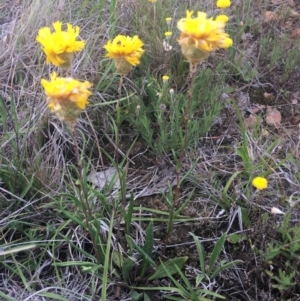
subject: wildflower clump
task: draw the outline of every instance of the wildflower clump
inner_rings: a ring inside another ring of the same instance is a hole
[[[78,41],[76,40],[79,34],[80,30],[78,26],[74,27],[68,23],[67,26],[67,31],[62,31],[62,22],[58,21],[53,24],[54,32],[51,32],[51,29],[48,27],[44,27],[39,30],[36,40],[42,45],[42,49],[46,55],[46,62],[47,64],[51,63],[56,66],[66,68],[70,67],[72,62],[74,53],[79,51],[83,49],[85,45],[85,41]]]
[[[112,40],[110,39],[104,47],[107,52],[106,56],[115,60],[115,65],[118,72],[122,75],[126,75],[132,68],[140,63],[140,58],[144,51],[142,47],[144,45],[137,35],[133,37],[121,35],[119,35]]]
[[[92,94],[88,89],[93,85],[87,81],[81,82],[72,78],[57,77],[57,75],[55,72],[50,75],[50,82],[42,78],[41,83],[45,91],[47,97],[48,105],[49,109],[57,115],[60,119],[70,123],[73,123],[77,118],[81,111],[85,109],[85,108],[88,103],[88,97]]]
[[[187,11],[186,18],[183,18],[178,21],[177,26],[181,33],[180,37],[178,41],[181,47],[182,52],[186,59],[192,64],[197,64],[208,57],[211,52],[216,50],[219,48],[229,48],[232,44],[232,40],[229,36],[225,31],[225,22],[211,18],[207,19],[206,13],[202,12],[198,12],[197,18],[192,18],[193,11]]]
[[[262,177],[255,177],[252,182],[252,184],[255,188],[259,190],[263,190],[267,188],[268,186],[268,182],[266,178]]]

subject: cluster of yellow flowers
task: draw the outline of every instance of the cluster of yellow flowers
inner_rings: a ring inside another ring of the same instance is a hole
[[[70,123],[74,123],[81,111],[85,108],[88,103],[88,97],[92,94],[88,89],[93,85],[87,81],[81,82],[70,77],[59,77],[55,72],[50,75],[50,82],[42,78],[41,83],[45,91],[47,98],[49,109],[57,115],[60,119]],[[62,31],[62,24],[60,21],[53,23],[54,32],[48,27],[44,27],[39,30],[36,40],[40,43],[46,56],[46,64],[51,63],[56,66],[63,68],[70,68],[73,60],[74,53],[83,49],[85,45],[85,41],[76,41],[80,31],[78,26],[74,28],[71,24],[67,24],[67,31]],[[140,63],[140,58],[144,51],[142,48],[143,43],[136,35],[132,38],[128,36],[118,35],[115,39],[109,40],[104,47],[107,51],[107,57],[114,59],[116,68],[121,75],[125,75],[130,71],[132,67]]]
[[[206,13],[202,12],[198,12],[197,17],[193,18],[193,11],[187,11],[186,17],[178,21],[177,26],[181,33],[178,42],[181,47],[182,53],[191,64],[197,64],[208,57],[211,52],[221,48],[229,48],[232,44],[232,40],[225,31],[225,25],[229,18],[225,15],[219,15],[215,19],[206,17]],[[77,118],[81,110],[85,109],[88,102],[88,96],[92,94],[88,89],[93,85],[87,81],[81,82],[70,77],[59,77],[54,73],[50,75],[50,81],[42,79],[41,83],[45,91],[47,98],[49,108],[59,116],[62,120],[73,121]],[[56,66],[64,68],[70,68],[73,60],[74,53],[81,51],[85,45],[85,40],[77,41],[81,29],[78,26],[74,27],[70,24],[67,24],[67,30],[63,31],[61,22],[58,21],[53,24],[54,32],[48,27],[44,27],[39,30],[36,40],[40,43],[46,56],[46,63],[51,63]],[[136,34],[134,37],[119,35],[112,40],[109,40],[104,47],[107,52],[106,57],[114,59],[117,72],[123,76],[129,73],[132,68],[140,63],[140,59],[144,51],[143,47],[143,43]],[[172,34],[170,28],[171,18],[166,18],[168,26],[168,30],[165,34],[168,51],[172,49],[168,41]],[[217,6],[223,9],[230,6],[230,0],[217,0]],[[154,4],[157,0],[148,0]]]
[[[70,77],[58,77],[55,72],[50,75],[50,81],[43,79],[41,80],[41,84],[44,88],[48,103],[49,109],[55,113],[60,119],[65,121],[73,125],[78,116],[88,103],[88,98],[91,93],[88,89],[93,85],[87,81],[81,82]],[[85,45],[85,41],[76,41],[80,31],[78,26],[74,28],[71,24],[67,24],[67,30],[63,31],[61,22],[58,21],[53,24],[54,31],[53,33],[49,27],[44,27],[39,30],[36,40],[41,44],[43,50],[46,55],[46,63],[51,63],[56,66],[64,68],[70,68],[73,60],[74,53],[78,52],[83,49]]]

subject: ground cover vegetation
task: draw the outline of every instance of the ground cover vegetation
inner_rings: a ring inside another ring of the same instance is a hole
[[[18,301],[31,300],[275,300],[300,301],[300,277],[299,254],[300,247],[299,172],[300,75],[299,71],[300,53],[300,3],[295,0],[233,0],[204,1],[186,0],[37,1],[3,0],[0,4],[0,275],[0,300]]]

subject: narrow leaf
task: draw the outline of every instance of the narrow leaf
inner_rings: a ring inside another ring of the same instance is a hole
[[[137,245],[135,241],[128,235],[126,235],[126,240],[131,242],[140,254],[144,259],[149,261],[151,265],[152,264],[155,268],[156,264],[152,259],[141,247]]]
[[[150,258],[152,253],[154,242],[154,238],[153,225],[153,221],[151,221],[148,226],[146,230],[145,244],[144,245],[142,249]],[[145,259],[146,260],[143,260],[141,269],[140,276],[143,277],[149,265],[149,261]]]
[[[201,271],[204,275],[206,273],[205,266],[205,254],[204,249],[198,237],[192,233],[190,231],[190,233],[194,239],[196,244],[196,247],[198,252],[200,264]]]
[[[168,274],[172,275],[178,272],[176,268],[176,264],[179,269],[180,269],[183,267],[188,258],[189,257],[186,256],[182,257],[178,257],[168,260],[163,264],[160,264],[157,268],[155,272],[147,279],[150,281],[156,279],[157,279],[169,276],[168,275]],[[167,270],[168,272],[165,271]]]
[[[226,237],[226,233],[224,233],[217,242],[212,252],[210,259],[209,266],[208,275],[210,275],[212,271],[212,269],[214,265],[218,259],[221,251],[224,245]]]
[[[124,279],[125,283],[128,283],[128,279],[133,267],[135,266],[135,262],[131,259],[130,258],[126,258],[123,263],[122,269],[123,281]]]
[[[220,266],[217,268],[216,269],[211,275],[211,279],[212,279],[218,275],[218,274],[224,270],[225,270],[232,267],[233,266],[239,263],[241,263],[244,261],[240,260],[234,260],[236,261],[229,262],[225,264]]]
[[[39,296],[46,297],[57,300],[63,301],[67,301],[70,299],[67,299],[55,293],[46,292],[42,292],[38,294]]]

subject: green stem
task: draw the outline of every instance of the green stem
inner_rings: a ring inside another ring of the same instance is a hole
[[[165,245],[163,254],[168,243],[169,237],[173,229],[174,212],[175,213],[179,197],[181,181],[180,177],[182,166],[184,155],[186,153],[186,149],[188,144],[189,131],[190,111],[192,100],[193,95],[194,77],[197,68],[197,64],[190,64],[190,75],[189,73],[190,80],[188,92],[188,99],[184,114],[184,127],[185,133],[183,145],[182,145],[177,167],[176,170],[176,185],[172,201],[172,206],[171,211],[169,217],[167,228],[167,232],[164,243]]]
[[[124,211],[125,210],[126,204],[126,196],[125,189],[123,189],[122,185],[122,181],[121,174],[119,166],[119,152],[120,140],[119,135],[121,122],[120,111],[120,100],[122,95],[121,93],[124,79],[124,75],[121,75],[118,90],[118,97],[116,109],[117,116],[116,129],[116,156],[117,170],[120,182],[121,190],[121,196],[123,207]]]
[[[79,153],[79,149],[77,141],[76,121],[74,122],[67,122],[68,125],[71,130],[73,141],[75,156],[76,156],[78,173],[80,182],[79,187],[79,198],[82,205],[82,207],[86,222],[86,225],[90,235],[93,246],[95,250],[95,255],[98,262],[100,265],[100,260],[98,250],[96,243],[94,239],[92,229],[89,220],[89,218],[93,219],[93,215],[91,209],[89,205],[87,192],[86,191],[83,186],[82,164]]]
[[[116,147],[116,165],[119,179],[120,183],[121,199],[122,206],[121,213],[118,217],[117,220],[117,237],[120,238],[120,226],[122,217],[123,215],[126,224],[126,228],[128,228],[127,222],[126,219],[126,194],[125,187],[122,186],[126,184],[127,183],[124,183],[122,173],[121,174],[119,163],[119,149],[120,143],[119,134],[121,122],[120,111],[120,102],[122,94],[122,88],[124,79],[124,75],[121,75],[118,90],[118,99],[116,109],[117,116],[116,127],[116,143],[115,141]]]

